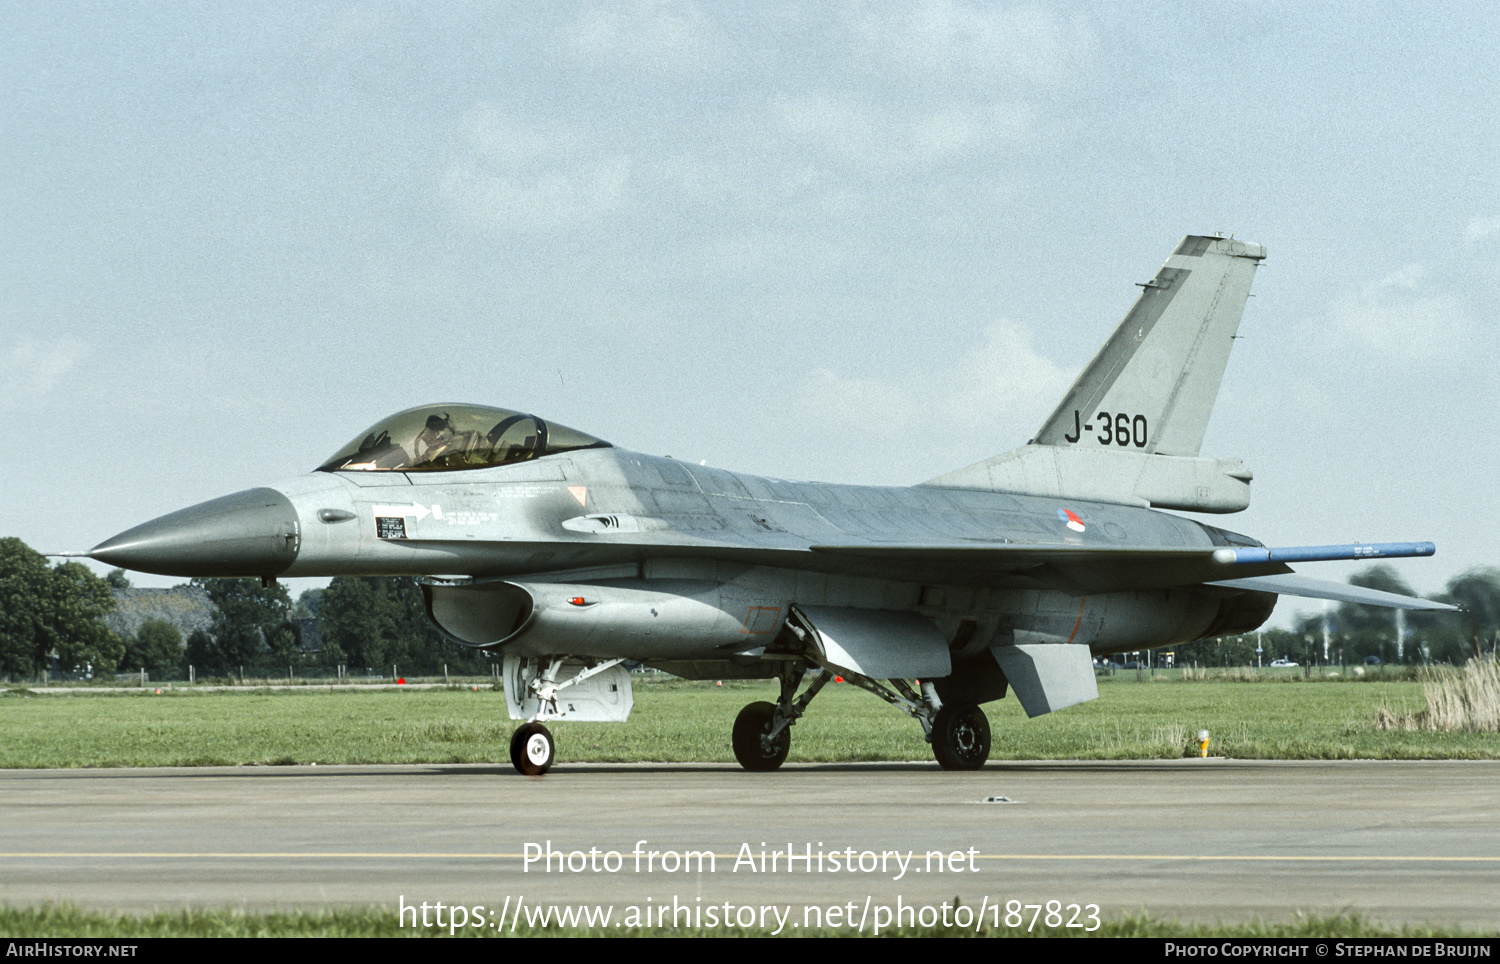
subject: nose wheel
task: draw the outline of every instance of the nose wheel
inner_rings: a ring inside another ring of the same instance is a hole
[[[510,750],[512,763],[519,772],[525,775],[540,775],[546,773],[555,760],[555,744],[552,736],[545,726],[534,721],[522,725],[514,731],[511,741]]]
[[[987,759],[991,743],[990,729],[986,716],[978,706],[973,704],[952,704],[943,706],[934,717],[931,734],[931,742],[937,762],[945,770],[976,770],[982,767]]]

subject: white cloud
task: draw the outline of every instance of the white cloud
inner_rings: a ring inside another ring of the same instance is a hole
[[[586,59],[617,62],[650,70],[672,70],[695,69],[711,63],[717,36],[716,27],[695,3],[661,0],[638,0],[633,3],[614,3],[597,5],[581,16],[566,33],[565,42],[574,54]]]
[[[936,457],[936,465],[960,456],[976,460],[995,453],[984,446],[1008,437],[1020,445],[1041,422],[1072,382],[1075,373],[1062,369],[1036,351],[1029,329],[1003,319],[989,324],[981,344],[957,357],[954,364],[922,372],[900,384],[866,378],[847,378],[827,369],[814,370],[805,377],[798,393],[807,411],[841,435],[857,435],[861,448],[872,446],[882,450]],[[963,454],[937,457],[935,449]]]
[[[824,93],[782,98],[775,105],[775,116],[782,133],[850,164],[869,167],[904,168],[937,163],[994,148],[999,142],[1019,142],[1030,133],[1033,111],[1025,104],[1002,102],[980,104],[964,101],[945,102],[925,109],[892,107],[832,94]]]
[[[0,359],[0,398],[8,405],[36,400],[48,394],[90,351],[90,346],[82,341],[70,338],[47,340],[26,337],[18,340]]]
[[[607,151],[580,132],[565,125],[523,120],[487,103],[471,110],[464,120],[466,151],[447,168],[439,188],[443,197],[460,216],[479,226],[509,230],[563,229],[586,223],[618,209],[625,201],[633,163],[628,156]]]
[[[989,87],[1006,84],[1053,85],[1072,81],[1092,58],[1098,42],[1087,22],[1080,18],[1063,18],[1041,8],[958,3],[947,0],[929,0],[917,3],[852,7],[849,28],[870,61],[895,68],[908,76],[934,77]]]
[[[1493,217],[1489,218],[1472,218],[1465,227],[1464,240],[1470,243],[1478,242],[1500,232],[1500,218]]]
[[[1474,329],[1473,320],[1456,296],[1433,289],[1423,265],[1410,264],[1336,301],[1327,312],[1328,321],[1335,331],[1358,340],[1368,348],[1395,359],[1418,362],[1467,359],[1467,345]]]

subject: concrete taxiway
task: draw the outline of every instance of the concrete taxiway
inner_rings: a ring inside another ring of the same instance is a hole
[[[1413,921],[1496,929],[1500,873],[1500,762],[1268,762],[1183,760],[1148,762],[999,762],[975,773],[945,773],[932,764],[789,765],[775,774],[752,774],[724,765],[560,765],[543,778],[525,778],[500,765],[460,765],[0,771],[0,900],[15,905],[57,900],[116,911],[192,905],[253,908],[435,902],[501,909],[511,899],[542,903],[809,905],[965,903],[1097,904],[1105,917],[1136,910],[1195,920],[1284,919],[1297,912],[1358,912],[1386,922]],[[524,856],[550,844],[574,858],[526,864]],[[685,851],[713,853],[702,871],[682,867]]]

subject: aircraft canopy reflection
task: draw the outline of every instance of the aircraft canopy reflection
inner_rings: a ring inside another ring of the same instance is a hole
[[[410,408],[384,419],[351,441],[319,467],[319,471],[449,471],[495,467],[574,450],[612,447],[608,442],[530,414],[494,407],[466,404],[438,404]]]

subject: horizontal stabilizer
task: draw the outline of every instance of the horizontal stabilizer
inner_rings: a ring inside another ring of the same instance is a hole
[[[1260,564],[1270,562],[1292,563],[1297,562],[1357,560],[1385,558],[1424,557],[1435,555],[1435,545],[1430,542],[1398,543],[1292,547],[1251,547],[1221,548],[1214,551],[1214,560],[1223,564]]]
[[[1208,584],[1224,587],[1331,600],[1397,609],[1453,611],[1458,608],[1444,603],[1387,592],[1349,584],[1311,578],[1297,574],[1283,574],[1217,581]]]

